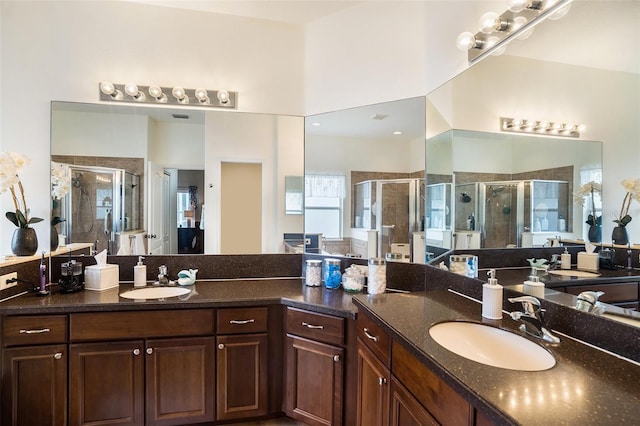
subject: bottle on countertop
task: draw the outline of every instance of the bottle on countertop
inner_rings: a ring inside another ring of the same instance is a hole
[[[486,273],[489,277],[488,283],[483,285],[482,314],[483,317],[490,319],[502,319],[503,286],[499,285],[495,276],[496,272],[495,269],[491,269]]]
[[[144,256],[139,256],[137,264],[134,268],[134,287],[142,287],[146,286],[147,282],[147,267],[143,263]]]
[[[46,287],[47,279],[45,257],[45,252],[42,252],[41,262],[39,266],[39,285],[37,295],[42,296],[48,295],[49,291]]]
[[[561,269],[567,269],[565,270],[571,269],[571,256],[568,252],[567,248],[565,246],[565,251],[561,255]]]

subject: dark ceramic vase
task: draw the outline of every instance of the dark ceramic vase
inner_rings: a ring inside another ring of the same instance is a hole
[[[11,244],[12,253],[17,256],[30,256],[35,254],[38,248],[37,235],[34,228],[17,228],[14,232]]]
[[[600,243],[602,239],[602,232],[601,225],[590,225],[588,232],[588,240],[593,243]]]
[[[618,245],[627,245],[629,242],[627,230],[625,226],[617,226],[613,228],[612,237],[612,243]]]
[[[57,230],[55,226],[51,226],[50,235],[50,251],[54,251],[58,248],[59,244],[59,239]]]

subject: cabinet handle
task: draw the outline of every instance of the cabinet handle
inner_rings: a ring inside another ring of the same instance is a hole
[[[340,356],[338,355],[334,355],[333,358],[334,362],[339,362],[340,360]]]
[[[301,324],[306,327],[310,329],[324,329],[324,326],[320,325],[313,325],[306,322],[302,322]]]
[[[53,355],[54,359],[59,360],[62,358],[62,353],[58,352]]]
[[[137,356],[140,354],[140,350],[141,349],[137,348],[133,350],[133,353],[136,357]]]
[[[219,345],[218,343],[218,348],[219,350],[223,350],[225,347],[225,345],[221,343]]]
[[[44,328],[40,329],[32,329],[28,330],[22,329],[18,332],[21,334],[34,334],[47,333],[51,331],[49,328]]]
[[[382,377],[379,377],[379,378],[378,382],[380,386],[382,386],[386,384],[387,382],[386,378]]]
[[[229,323],[232,324],[242,325],[252,323],[256,322],[255,321],[255,319],[248,319],[246,320],[230,320]]]
[[[153,353],[153,348],[147,348],[146,351],[147,354],[150,355]]]
[[[369,339],[377,343],[379,338],[369,333],[369,330],[365,327],[363,331],[364,331],[365,336]]]

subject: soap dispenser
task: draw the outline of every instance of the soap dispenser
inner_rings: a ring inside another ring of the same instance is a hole
[[[571,269],[571,256],[568,252],[567,248],[565,246],[565,251],[561,255],[561,269],[565,269],[566,270]]]
[[[524,280],[524,287],[523,289],[526,294],[536,297],[544,297],[544,283],[540,281],[537,275],[537,270],[535,267],[531,269],[531,274],[525,282]]]
[[[499,285],[495,277],[496,273],[495,269],[491,269],[486,273],[489,277],[488,283],[483,285],[482,314],[483,317],[490,319],[502,319],[503,286]]]
[[[143,256],[139,256],[137,264],[134,268],[134,287],[142,287],[146,286],[147,276],[147,271],[146,266],[142,262],[144,258]]]

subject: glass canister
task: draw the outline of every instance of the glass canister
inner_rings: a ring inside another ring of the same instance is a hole
[[[368,262],[368,281],[367,290],[368,294],[380,294],[385,292],[386,288],[386,264],[385,259],[381,258],[370,258]]]
[[[340,287],[341,279],[342,278],[340,269],[341,263],[341,259],[327,258],[324,261],[324,272],[323,277],[326,288],[332,289],[336,289]]]
[[[460,275],[463,275],[472,278],[477,278],[478,269],[477,268],[477,256],[472,255],[468,254],[460,254],[458,255],[451,255],[450,258],[450,266],[449,264],[450,271]]]
[[[322,261],[314,259],[306,259],[305,280],[305,285],[313,287],[320,286],[322,279]]]
[[[342,276],[342,286],[345,291],[355,292],[359,292],[363,290],[365,279],[365,274],[356,266],[352,265],[351,267],[347,268]]]

